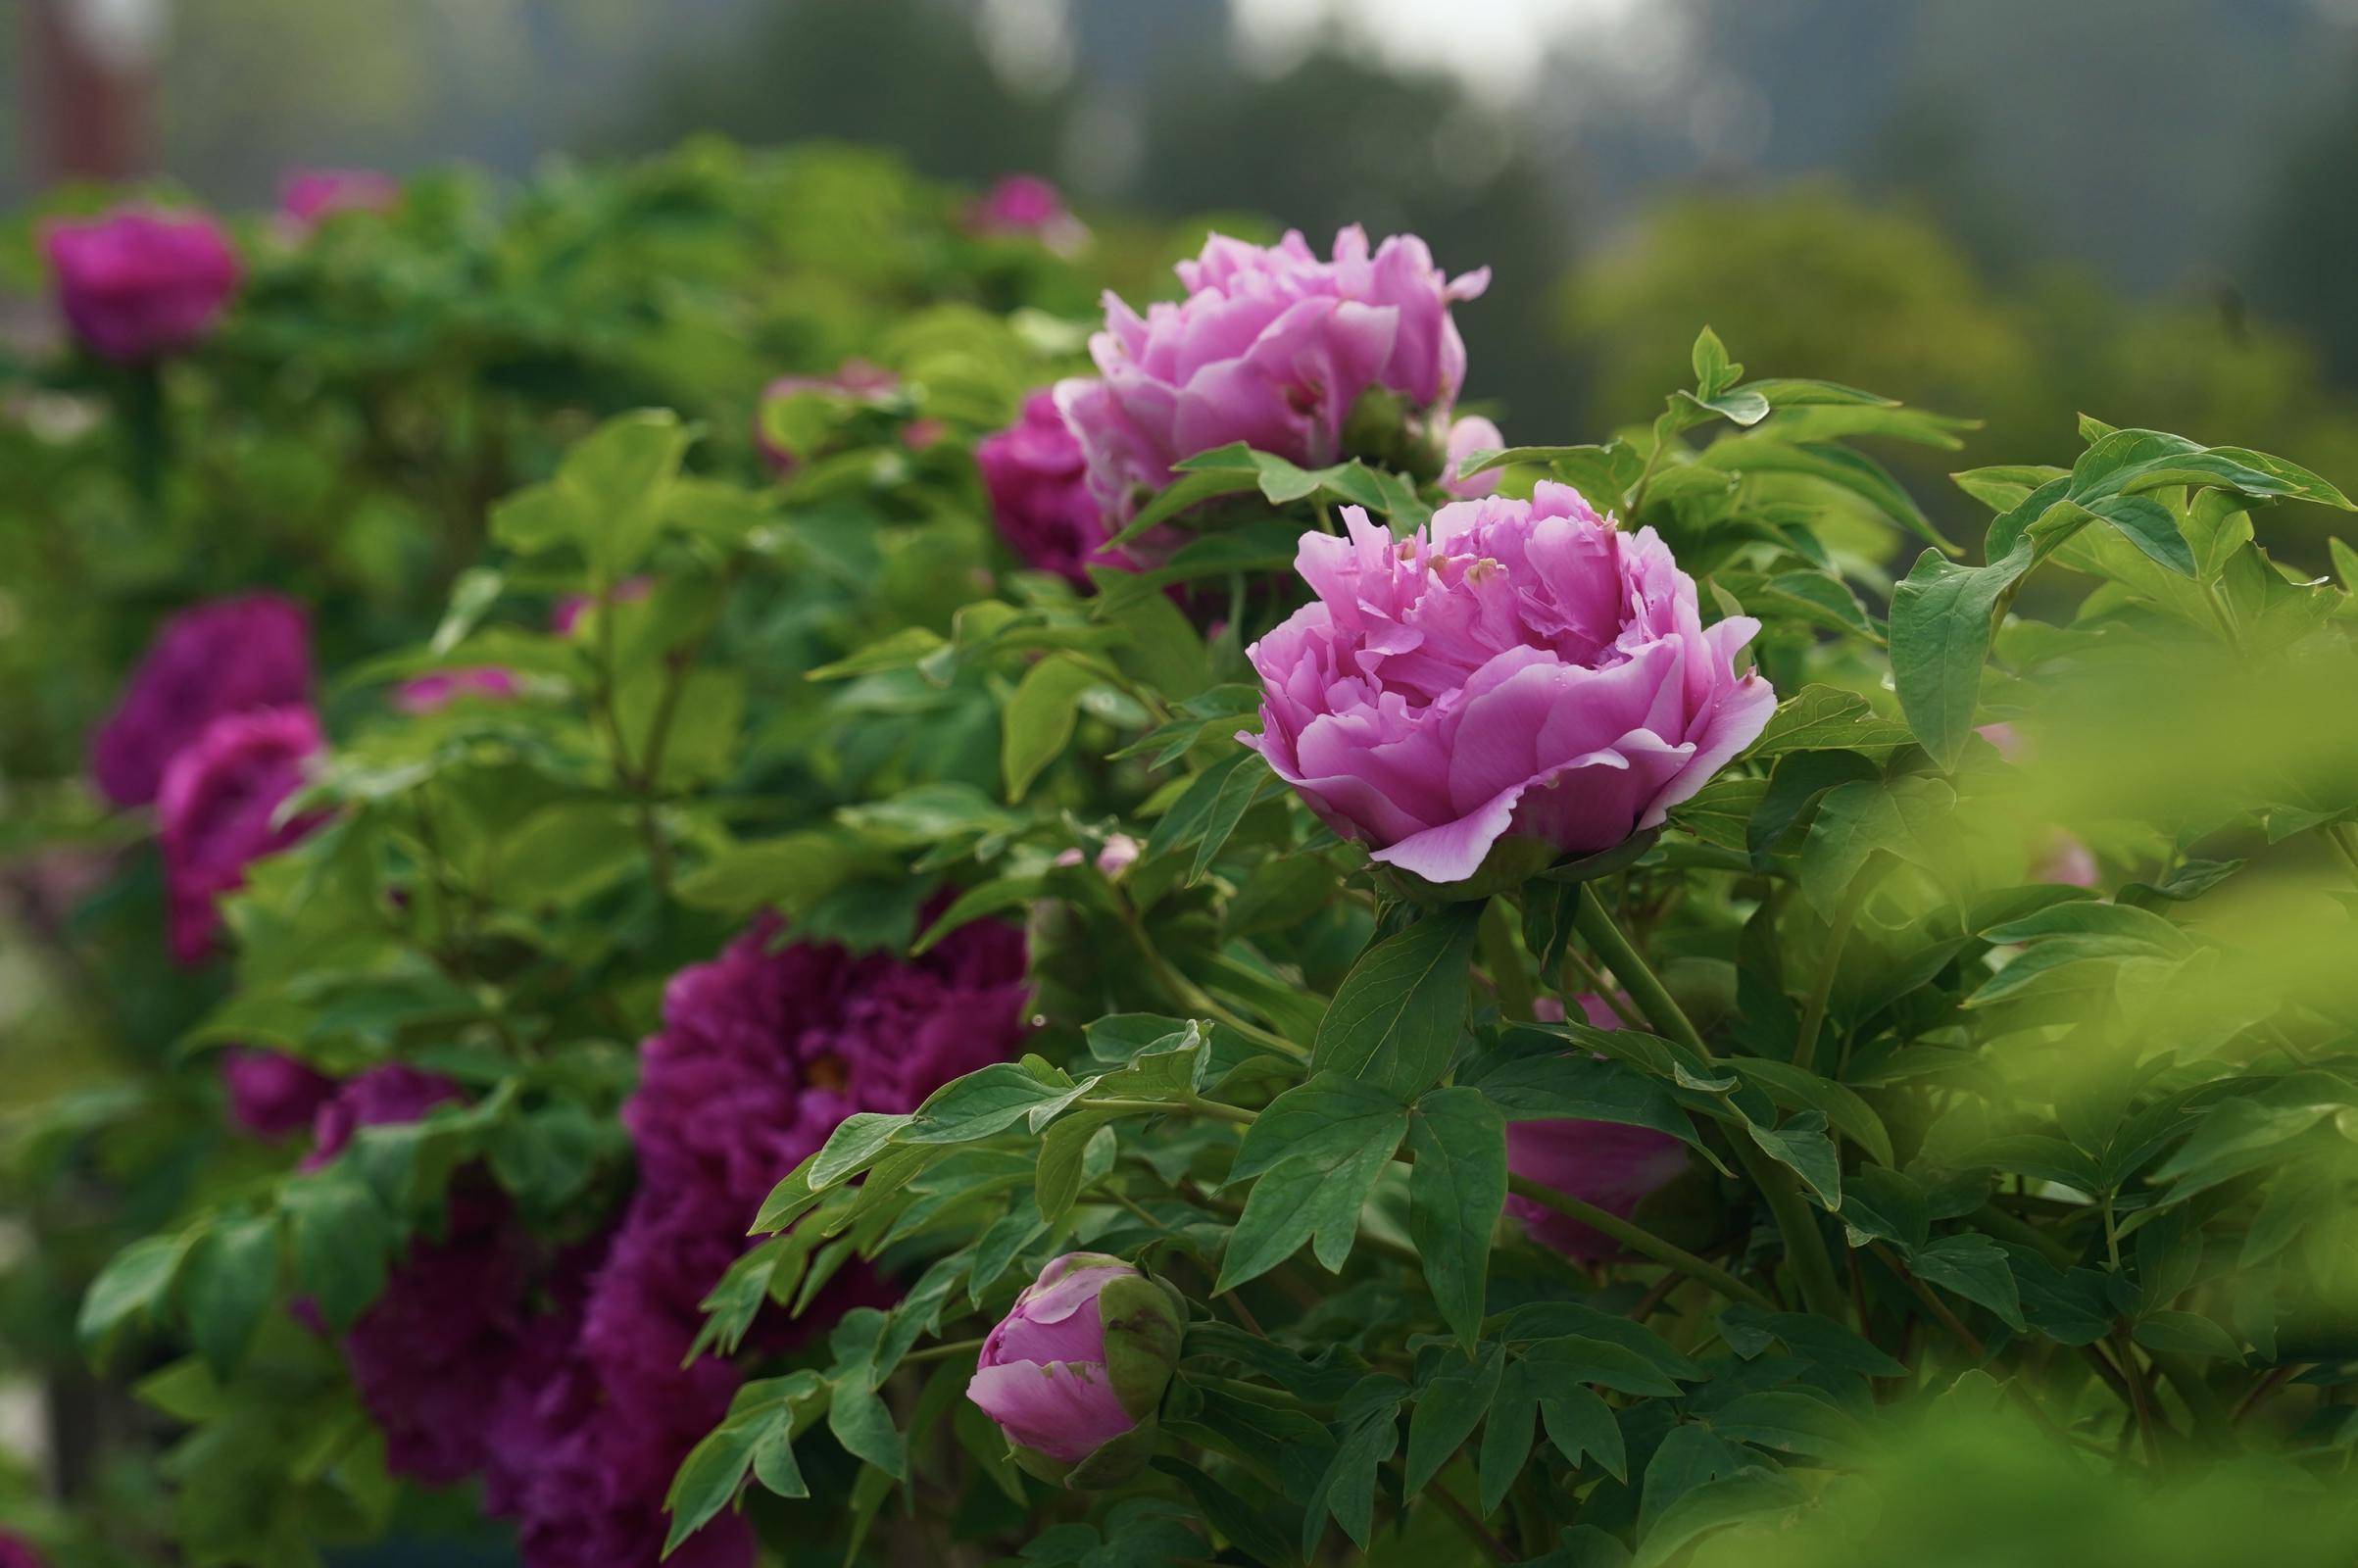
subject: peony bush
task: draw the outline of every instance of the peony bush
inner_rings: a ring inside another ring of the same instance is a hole
[[[1161,283],[1037,181],[935,192],[840,153],[752,160],[706,148],[492,213],[440,186],[310,174],[213,330],[133,368],[75,316],[41,397],[79,399],[90,422],[61,431],[29,393],[9,414],[57,497],[163,540],[232,523],[198,454],[322,447],[347,493],[251,558],[145,603],[67,746],[25,729],[11,745],[55,764],[18,863],[62,986],[86,947],[140,957],[159,1017],[102,1011],[118,1095],[34,1105],[12,1166],[28,1195],[74,1180],[113,1200],[74,1227],[26,1202],[45,1244],[101,1239],[73,1325],[77,1350],[169,1426],[170,1516],[26,1514],[30,1560],[303,1563],[368,1542],[489,1546],[535,1568],[791,1562],[2088,1562],[2091,1521],[2157,1561],[2347,1561],[2353,1307],[2344,1194],[2358,1096],[2358,554],[2316,576],[2268,555],[2271,507],[2351,507],[2327,478],[2260,452],[2086,419],[2074,466],[1977,466],[1954,479],[1991,520],[1968,551],[1872,455],[1880,444],[1953,452],[1969,426],[1831,381],[1746,375],[1707,328],[1652,423],[1506,448],[1454,322],[1486,281],[1439,236],[1160,240]],[[644,200],[711,221],[682,257],[606,210]],[[468,331],[460,284],[517,280],[508,345]],[[780,198],[828,192],[871,220],[857,231]],[[315,361],[325,404],[270,382]]]

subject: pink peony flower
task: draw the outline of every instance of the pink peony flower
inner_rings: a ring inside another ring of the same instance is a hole
[[[991,236],[1034,236],[1057,256],[1072,256],[1087,245],[1090,231],[1071,214],[1055,184],[1035,174],[1015,173],[1001,177],[967,212],[967,226],[975,233]]]
[[[280,184],[280,214],[301,230],[308,230],[332,214],[349,211],[388,212],[399,204],[402,192],[399,180],[376,171],[345,169],[297,169],[289,172]]]
[[[512,671],[494,665],[441,670],[412,678],[399,684],[390,697],[391,706],[405,714],[420,715],[437,711],[464,698],[491,701],[507,701],[518,694],[518,682]]]
[[[239,285],[242,266],[224,231],[210,216],[123,208],[88,221],[58,221],[45,226],[42,243],[54,275],[58,305],[74,336],[97,354],[120,363],[140,363],[185,348],[210,333]]]
[[[217,899],[242,886],[251,861],[288,849],[319,824],[317,814],[277,822],[277,808],[303,784],[308,760],[324,746],[319,722],[308,707],[286,707],[221,715],[174,757],[165,770],[157,799],[160,841],[167,881],[172,954],[183,964],[198,964],[208,956],[219,922]]]
[[[1086,1252],[1058,1256],[1019,1295],[1009,1314],[987,1335],[966,1394],[1015,1443],[1064,1464],[1075,1464],[1105,1443],[1132,1430],[1139,1422],[1117,1396],[1106,1367],[1106,1329],[1098,1305],[1101,1293],[1116,1279],[1139,1277],[1141,1271],[1115,1257]]]
[[[1459,463],[1476,451],[1504,449],[1506,445],[1503,435],[1493,421],[1477,415],[1458,418],[1451,426],[1447,442],[1442,487],[1451,495],[1461,499],[1475,499],[1495,494],[1502,475],[1500,468],[1492,468],[1469,478],[1460,479],[1456,475]]]
[[[1654,1129],[1618,1123],[1573,1119],[1511,1121],[1506,1130],[1509,1171],[1579,1199],[1627,1219],[1644,1200],[1688,1169],[1687,1151],[1677,1138]],[[1617,1245],[1597,1231],[1524,1198],[1508,1197],[1507,1207],[1537,1239],[1566,1254],[1593,1262],[1608,1261],[1619,1253]],[[1588,1023],[1600,1030],[1620,1030],[1628,1027],[1601,997],[1586,993],[1577,999]],[[1563,1008],[1551,999],[1540,999],[1551,1004],[1559,1022]]]
[[[1338,461],[1345,421],[1357,398],[1373,387],[1395,392],[1429,418],[1445,418],[1464,380],[1465,351],[1450,315],[1451,303],[1477,297],[1488,284],[1487,269],[1450,280],[1437,269],[1423,240],[1396,235],[1371,254],[1365,233],[1355,226],[1338,233],[1331,261],[1319,261],[1297,231],[1266,248],[1213,234],[1197,260],[1177,266],[1187,299],[1151,305],[1144,318],[1108,293],[1105,328],[1090,340],[1101,377],[1068,379],[1057,386],[1056,400],[1086,451],[1090,484],[1106,515],[1127,519],[1142,497],[1170,483],[1176,462],[1237,440],[1307,466]]]
[[[230,1117],[237,1126],[260,1139],[275,1141],[312,1127],[317,1112],[336,1091],[336,1082],[294,1056],[276,1051],[233,1046],[222,1054],[219,1071],[228,1095]]]
[[[154,802],[167,762],[221,714],[308,703],[313,682],[309,620],[303,609],[293,601],[269,593],[210,601],[176,613],[160,627],[117,707],[91,738],[91,768],[100,791],[119,807]]]
[[[1080,588],[1090,588],[1087,565],[1131,565],[1128,554],[1105,547],[1113,530],[1089,486],[1082,448],[1056,407],[1054,391],[1043,389],[1027,396],[1017,424],[983,439],[974,450],[1000,533],[1028,565],[1062,575]]]
[[[1695,588],[1650,528],[1627,535],[1563,484],[1543,483],[1531,502],[1492,498],[1446,505],[1426,531],[1400,542],[1356,508],[1343,509],[1351,536],[1304,535],[1296,564],[1318,598],[1247,651],[1263,683],[1262,734],[1242,736],[1336,831],[1372,847],[1372,858],[1443,884],[1470,878],[1501,836],[1530,836],[1573,855],[1600,851],[1654,825],[1760,734],[1776,705],[1773,690],[1757,673],[1738,674],[1734,659],[1758,628],[1747,616],[1700,626]]]
[[[313,1148],[302,1162],[302,1170],[317,1170],[333,1161],[348,1147],[355,1132],[362,1127],[404,1124],[420,1119],[438,1105],[463,1098],[458,1085],[446,1077],[400,1062],[390,1062],[367,1069],[338,1085],[319,1106],[313,1120]]]

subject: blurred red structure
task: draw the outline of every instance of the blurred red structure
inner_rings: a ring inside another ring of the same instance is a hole
[[[156,148],[154,102],[158,57],[168,16],[168,0],[29,0],[25,12],[31,71],[25,99],[32,174],[41,185],[68,179],[113,180],[140,174],[154,168]]]

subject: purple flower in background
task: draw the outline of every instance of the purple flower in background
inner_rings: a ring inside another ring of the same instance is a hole
[[[47,1568],[46,1561],[27,1540],[13,1533],[0,1531],[0,1568]]]
[[[92,736],[90,765],[99,790],[119,807],[154,802],[166,764],[215,719],[225,713],[307,703],[313,683],[309,620],[303,609],[293,601],[269,593],[215,600],[180,612],[161,625],[114,711]]]
[[[405,714],[420,715],[437,711],[464,698],[505,702],[516,696],[520,688],[513,671],[497,666],[477,666],[441,670],[405,680],[396,687],[390,698],[391,706]]]
[[[593,595],[567,595],[559,600],[551,613],[551,629],[561,635],[570,635],[582,617],[594,605]],[[653,591],[653,579],[645,576],[635,576],[614,583],[607,598],[610,604],[631,603],[643,600]]]
[[[237,1126],[259,1138],[275,1141],[312,1127],[317,1112],[336,1091],[336,1082],[294,1056],[276,1051],[231,1046],[221,1058],[220,1073],[228,1095],[230,1116]]]
[[[1688,1170],[1686,1147],[1674,1136],[1649,1127],[1578,1119],[1509,1121],[1506,1131],[1509,1171],[1582,1200],[1625,1219],[1633,1215],[1641,1201]],[[1617,1245],[1599,1232],[1524,1198],[1509,1197],[1506,1206],[1536,1238],[1569,1256],[1601,1263],[1619,1254]],[[1629,1028],[1602,997],[1585,993],[1577,999],[1587,1022],[1597,1029],[1617,1031]]]
[[[1701,627],[1695,585],[1649,527],[1630,535],[1595,514],[1571,487],[1544,482],[1531,502],[1492,498],[1446,505],[1412,539],[1399,540],[1353,506],[1342,510],[1350,537],[1306,534],[1296,564],[1318,598],[1247,651],[1263,683],[1262,733],[1243,737],[1337,832],[1372,847],[1372,858],[1444,884],[1472,877],[1498,839],[1513,833],[1576,854],[1601,851],[1660,822],[1758,735],[1776,706],[1773,690],[1757,673],[1739,674],[1735,658],[1758,628],[1747,616]]]
[[[1089,486],[1082,448],[1057,409],[1054,392],[1044,388],[1026,397],[1018,423],[980,441],[974,450],[1000,533],[1029,566],[1062,575],[1084,590],[1091,586],[1085,568],[1091,564],[1124,566],[1132,564],[1126,553],[1105,547],[1113,530]]]
[[[662,1502],[679,1462],[724,1412],[740,1379],[733,1365],[707,1357],[681,1367],[701,1325],[700,1302],[747,1246],[745,1231],[769,1190],[854,1110],[908,1111],[947,1079],[1007,1055],[1023,1032],[1025,952],[1020,932],[996,922],[976,922],[914,960],[802,942],[774,948],[777,924],[762,920],[712,960],[680,971],[665,992],[663,1030],[643,1045],[641,1082],[622,1113],[638,1149],[641,1184],[585,1294],[578,1334],[565,1361],[535,1387],[512,1389],[493,1424],[505,1454],[494,1465],[494,1494],[517,1522],[528,1568],[597,1568],[655,1560],[668,1524]],[[743,1568],[755,1559],[753,1537],[742,1517],[723,1513],[671,1558],[711,1568]],[[853,1304],[884,1298],[871,1275],[849,1268],[806,1327]]]
[[[1141,1277],[1139,1269],[1117,1258],[1097,1253],[1070,1253],[1056,1258],[1021,1292],[1008,1315],[987,1335],[966,1394],[1015,1443],[1064,1464],[1077,1463],[1103,1445],[1137,1427],[1140,1417],[1125,1406],[1116,1393],[1106,1365],[1106,1328],[1099,1307],[1099,1296],[1116,1279]]]
[[[331,214],[349,211],[388,212],[398,205],[402,196],[400,182],[391,176],[375,171],[349,169],[300,169],[288,172],[280,185],[280,213],[300,229],[307,230]]]
[[[286,850],[319,824],[317,814],[276,822],[278,808],[304,782],[308,761],[324,746],[318,720],[307,707],[290,707],[225,714],[214,722],[167,765],[157,797],[159,831],[170,906],[171,944],[175,958],[183,964],[198,964],[209,955],[219,922],[217,900],[243,885],[247,866],[255,859]]]
[[[1448,437],[1442,486],[1449,494],[1462,500],[1481,498],[1495,493],[1502,476],[1502,469],[1493,468],[1463,480],[1456,476],[1459,464],[1475,451],[1505,449],[1506,443],[1498,426],[1488,418],[1470,415],[1457,419],[1451,426]]]
[[[368,1069],[339,1084],[319,1107],[313,1120],[313,1149],[301,1164],[306,1171],[321,1168],[342,1153],[360,1127],[404,1124],[420,1119],[437,1105],[463,1098],[457,1084],[445,1077],[400,1062],[390,1062]]]
[[[1410,235],[1389,238],[1371,254],[1365,232],[1354,226],[1338,233],[1331,260],[1319,261],[1297,231],[1267,248],[1213,234],[1198,259],[1176,268],[1189,296],[1180,302],[1152,304],[1143,318],[1110,293],[1105,297],[1106,322],[1090,344],[1101,377],[1068,379],[1056,388],[1056,399],[1087,454],[1090,483],[1107,516],[1127,519],[1144,496],[1169,484],[1176,462],[1237,440],[1307,466],[1338,461],[1346,418],[1362,392],[1386,388],[1428,419],[1445,419],[1463,383],[1466,355],[1449,308],[1484,291],[1488,270],[1449,279],[1438,270],[1424,242]]]
[[[1073,256],[1088,243],[1089,231],[1070,212],[1056,186],[1042,177],[1026,173],[1012,173],[1002,177],[968,209],[967,226],[976,233],[992,236],[1034,236],[1056,255]]]
[[[204,214],[173,214],[125,208],[88,221],[57,221],[45,227],[41,240],[54,276],[58,306],[76,338],[100,356],[122,363],[144,362],[189,346],[211,332],[239,284],[242,266],[224,231]]]

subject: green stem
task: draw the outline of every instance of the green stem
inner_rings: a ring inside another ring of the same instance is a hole
[[[1496,990],[1501,1017],[1511,1021],[1529,1020],[1533,1015],[1534,991],[1507,922],[1508,904],[1502,899],[1493,898],[1480,918],[1479,936],[1484,961]]]
[[[1177,1004],[1195,1014],[1207,1017],[1262,1047],[1304,1062],[1311,1054],[1306,1047],[1247,1020],[1168,964],[1141,925],[1126,899],[1121,901],[1121,919],[1158,984]]]
[[[1793,1060],[1795,1066],[1805,1071],[1811,1070],[1818,1037],[1822,1028],[1832,991],[1845,948],[1863,905],[1879,878],[1863,866],[1854,876],[1835,915],[1819,973],[1805,1004]]]
[[[901,1364],[905,1365],[949,1359],[967,1354],[978,1354],[984,1343],[982,1339],[976,1338],[943,1344],[912,1350],[903,1356]]]
[[[1767,1203],[1783,1237],[1805,1303],[1811,1311],[1840,1323],[1847,1321],[1846,1300],[1833,1268],[1823,1236],[1791,1170],[1773,1160],[1747,1138],[1730,1140],[1740,1161]],[[1694,1025],[1594,894],[1593,885],[1583,883],[1575,909],[1575,926],[1657,1032],[1683,1046],[1707,1062],[1715,1058]]]

